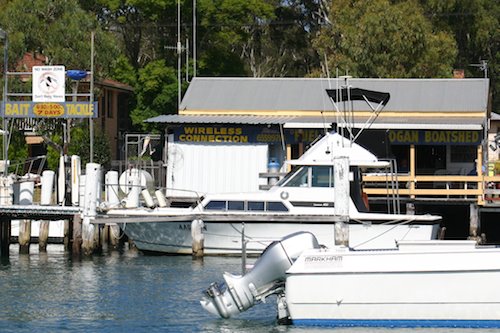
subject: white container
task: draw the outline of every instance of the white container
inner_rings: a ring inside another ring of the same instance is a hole
[[[146,206],[150,208],[154,208],[155,206],[153,199],[148,189],[145,189],[141,191],[141,193],[144,199]]]
[[[167,200],[164,194],[161,190],[156,190],[155,193],[155,195],[157,199],[159,207],[167,207],[168,203],[167,204]]]
[[[54,185],[55,172],[50,170],[46,170],[42,172],[41,183],[41,202],[40,200],[41,205],[50,205],[52,200],[52,196]]]
[[[117,171],[110,171],[106,173],[105,178],[105,200],[108,206],[112,207],[120,205],[119,204],[119,198],[118,193],[119,189],[118,180],[119,179]]]

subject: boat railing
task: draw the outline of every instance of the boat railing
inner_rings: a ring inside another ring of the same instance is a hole
[[[45,154],[40,156],[31,157],[21,161],[14,161],[9,167],[9,171],[13,173],[18,176],[22,177],[26,175],[31,176],[40,176],[45,164],[47,158]]]

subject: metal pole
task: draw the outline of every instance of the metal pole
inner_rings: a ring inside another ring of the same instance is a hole
[[[4,114],[2,118],[3,140],[3,156],[4,166],[3,175],[6,176],[8,172],[8,167],[7,163],[8,159],[8,141],[7,120],[5,116],[5,104],[7,100],[8,78],[7,79],[8,65],[8,38],[7,34],[4,30],[0,29],[0,38],[4,38],[4,85],[2,101],[2,109]]]
[[[94,92],[93,94],[94,84],[94,40],[95,34],[93,30],[91,33],[91,71],[90,92],[90,103],[89,107],[93,107]],[[92,116],[89,120],[90,143],[90,153],[89,162],[93,164],[93,159],[94,151],[93,147],[94,141],[94,125],[93,118]],[[95,109],[94,112],[96,112]]]
[[[196,77],[196,53],[196,26],[197,28],[196,19],[196,0],[193,0],[193,77]]]
[[[246,249],[245,230],[245,224],[246,223],[242,222],[241,235],[242,253],[242,276],[245,275],[246,271]]]
[[[181,23],[180,0],[177,0],[177,22],[178,26],[177,33],[177,46],[178,66],[178,110],[180,109],[181,97],[181,54],[182,48],[180,38],[180,25]]]

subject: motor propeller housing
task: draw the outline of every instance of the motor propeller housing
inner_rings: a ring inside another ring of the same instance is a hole
[[[243,276],[233,275],[227,272],[223,274],[225,284],[212,283],[209,288],[205,291],[205,295],[200,302],[203,308],[209,312],[224,318],[228,318],[246,310],[269,295],[281,292],[284,288],[286,273],[293,263],[304,250],[320,247],[316,238],[311,232],[297,232],[272,243],[266,248],[260,257],[256,262],[252,270]]]

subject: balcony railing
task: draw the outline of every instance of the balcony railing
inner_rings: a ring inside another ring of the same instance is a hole
[[[388,174],[366,174],[363,176],[364,186],[364,192],[369,196],[385,196],[398,194],[400,198],[407,197],[412,199],[421,198],[440,198],[447,199],[451,198],[476,200],[479,205],[483,205],[500,204],[500,175],[493,176],[479,175],[421,175],[411,176],[407,174],[400,174],[396,175],[390,180],[388,178]],[[395,181],[398,185],[398,188],[387,186],[388,181]]]

